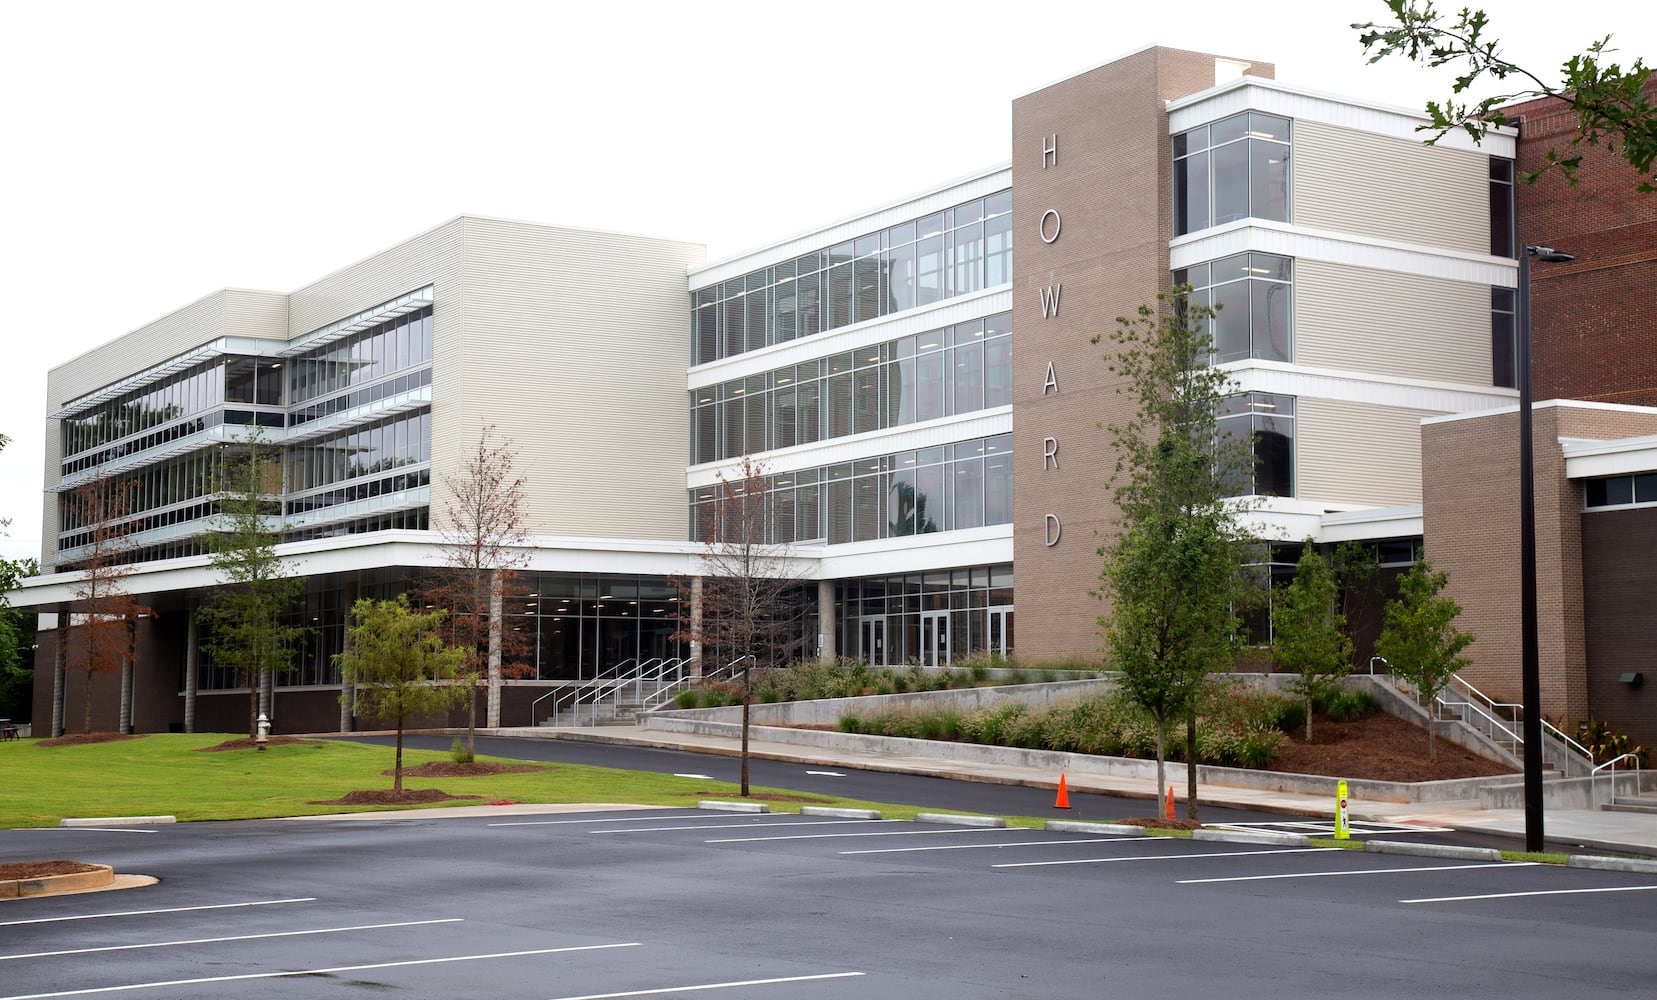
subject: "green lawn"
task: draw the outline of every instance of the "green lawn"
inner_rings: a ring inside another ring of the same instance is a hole
[[[230,734],[156,735],[135,739],[47,749],[28,739],[0,743],[0,827],[53,826],[62,818],[173,815],[181,821],[247,819],[362,811],[372,808],[317,804],[359,789],[391,789],[392,748],[332,740],[248,750],[199,752],[235,737]],[[437,805],[464,805],[506,800],[527,803],[625,803],[656,806],[692,806],[700,799],[737,799],[738,785],[650,773],[550,763],[536,772],[460,778],[404,778],[404,788],[439,788],[453,795],[481,795],[481,799]],[[755,787],[755,794],[791,794],[802,801],[768,803],[773,811],[794,811],[804,804],[880,809],[887,818],[911,818],[920,809]],[[405,767],[449,757],[438,751],[405,750]]]

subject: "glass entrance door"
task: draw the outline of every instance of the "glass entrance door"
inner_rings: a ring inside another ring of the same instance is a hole
[[[920,659],[922,667],[940,667],[950,665],[950,615],[948,611],[923,612],[921,620]]]
[[[862,622],[862,643],[860,654],[863,660],[872,666],[887,666],[886,623],[885,618],[865,618]]]
[[[1005,659],[1013,648],[1013,622],[1014,610],[1013,606],[997,606],[988,608],[986,640],[986,651],[992,655]]]

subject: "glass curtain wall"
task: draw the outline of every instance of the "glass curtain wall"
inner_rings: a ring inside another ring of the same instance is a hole
[[[701,364],[1003,284],[1012,279],[1011,194],[1009,189],[694,291],[692,299],[692,365]]]
[[[877,665],[905,665],[942,666],[976,653],[1010,654],[1013,650],[1014,599],[1012,565],[1006,564],[842,581],[836,584],[837,649]]]
[[[700,464],[1007,405],[1011,402],[1012,358],[1011,313],[999,314],[711,386],[691,393],[691,463]]]
[[[1247,218],[1289,222],[1289,187],[1290,119],[1254,112],[1245,112],[1175,135],[1172,140],[1175,198],[1175,236]]]

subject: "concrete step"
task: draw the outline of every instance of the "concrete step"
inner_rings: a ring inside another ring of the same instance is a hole
[[[1646,796],[1642,797],[1621,797],[1616,803],[1602,805],[1601,809],[1605,811],[1657,814],[1657,798]]]

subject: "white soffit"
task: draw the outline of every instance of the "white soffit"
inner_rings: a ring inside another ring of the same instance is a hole
[[[1567,479],[1582,479],[1657,472],[1657,435],[1608,441],[1562,441]]]
[[[1168,103],[1170,135],[1247,110],[1253,110],[1420,142],[1433,137],[1432,131],[1419,131],[1417,127],[1428,123],[1424,110],[1399,107],[1250,76],[1245,76]],[[1452,130],[1435,144],[1443,147],[1511,158],[1515,155],[1517,132],[1510,127],[1492,129],[1479,145],[1462,130]]]
[[[1357,238],[1346,234],[1254,219],[1244,220],[1180,237],[1170,243],[1170,268],[1181,269],[1244,251],[1259,251],[1291,257],[1508,288],[1517,286],[1517,261],[1383,240]]]

